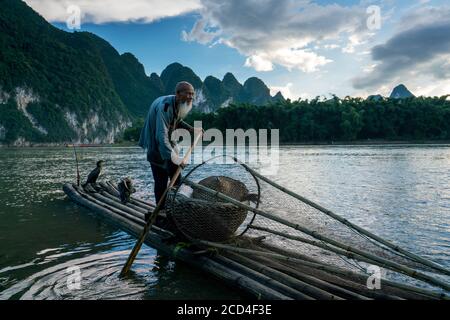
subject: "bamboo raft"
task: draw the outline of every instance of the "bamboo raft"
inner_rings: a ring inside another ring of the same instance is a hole
[[[381,290],[371,290],[366,286],[367,276],[340,268],[327,266],[308,256],[277,247],[265,242],[265,238],[244,236],[234,239],[234,245],[214,243],[205,240],[188,245],[184,243],[172,243],[166,241],[174,236],[172,232],[153,225],[144,242],[172,259],[180,260],[248,294],[254,298],[268,300],[347,300],[362,300],[383,299],[394,300],[413,299],[417,300],[440,299],[449,299],[447,294],[383,279]],[[72,184],[65,184],[62,189],[72,201],[109,220],[125,231],[136,237],[141,233],[145,223],[145,215],[155,208],[154,204],[134,197],[125,205],[120,202],[119,192],[111,182],[100,183],[101,191],[96,191],[89,186],[85,188]]]

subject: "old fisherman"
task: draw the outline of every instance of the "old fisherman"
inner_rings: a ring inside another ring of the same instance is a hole
[[[156,99],[150,106],[140,137],[139,146],[147,150],[147,159],[150,163],[154,181],[154,192],[156,203],[160,201],[168,184],[169,179],[173,176],[176,171],[181,164],[181,160],[178,154],[177,148],[175,143],[171,141],[172,132],[176,129],[180,128],[187,129],[192,135],[194,132],[194,128],[183,121],[192,108],[194,96],[194,88],[190,83],[182,81],[177,84],[175,90],[175,95],[162,96]],[[179,183],[179,176],[175,184]]]

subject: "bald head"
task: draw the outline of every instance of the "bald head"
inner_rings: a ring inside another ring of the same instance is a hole
[[[192,85],[189,82],[185,81],[180,81],[182,82],[178,82],[175,88],[175,92],[176,94],[180,93],[184,91],[194,91],[194,89]]]
[[[190,83],[185,81],[180,81],[182,82],[177,83],[175,90],[176,96],[176,101],[177,105],[181,103],[185,103],[192,104],[194,97],[195,93],[194,88]]]

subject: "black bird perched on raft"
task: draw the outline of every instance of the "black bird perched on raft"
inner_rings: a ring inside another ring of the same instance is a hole
[[[89,184],[95,184],[97,180],[101,173],[103,166],[104,161],[103,160],[99,160],[96,164],[96,168],[92,170],[88,176],[85,184],[83,184],[83,188],[87,186]]]
[[[128,202],[129,202],[131,194],[137,191],[136,190],[134,187],[133,187],[131,178],[130,180],[128,177],[121,180],[118,185],[118,189],[120,196],[121,201],[124,205],[125,204]]]

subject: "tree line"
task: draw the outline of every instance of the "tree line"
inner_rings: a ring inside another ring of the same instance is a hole
[[[348,97],[344,99],[335,98],[325,101],[319,99],[277,102],[263,106],[257,106],[249,104],[232,104],[213,113],[200,113],[192,110],[185,121],[191,124],[195,121],[202,121],[203,129],[216,128],[223,132],[227,129],[279,129],[280,143],[323,142],[365,140],[369,139],[384,140],[450,140],[450,102],[447,95],[442,97],[424,97],[401,99],[382,99],[377,101]],[[141,118],[133,127],[126,130],[124,134],[124,139],[138,141],[143,122]]]

